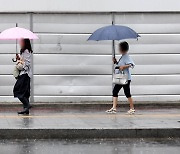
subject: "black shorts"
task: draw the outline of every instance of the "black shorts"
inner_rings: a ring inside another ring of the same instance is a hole
[[[120,85],[116,84],[113,89],[113,97],[118,97],[118,94],[121,88],[123,87],[125,96],[128,98],[131,97],[130,88],[130,84],[131,80],[128,80],[128,83],[125,85]]]

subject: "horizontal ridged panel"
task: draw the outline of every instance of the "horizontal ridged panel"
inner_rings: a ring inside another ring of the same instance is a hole
[[[111,63],[111,41],[87,41],[90,33],[102,26],[111,25],[111,15],[107,14],[33,14],[33,26],[34,30],[38,35],[40,39],[34,41],[34,73],[37,74],[34,79],[35,87],[35,101],[53,102],[68,101],[102,101],[111,100]],[[129,26],[139,32],[141,36],[138,41],[134,40],[127,40],[130,44],[130,53],[137,66],[132,71],[133,76],[132,91],[135,101],[160,101],[179,100],[180,82],[179,78],[180,74],[180,47],[179,43],[180,37],[180,13],[117,13],[115,16],[115,23]],[[7,75],[12,73],[14,65],[11,60],[15,52],[15,41],[0,41],[0,98],[4,99],[4,95],[12,96],[12,90],[15,80],[13,76]],[[13,27],[17,21],[21,27],[29,28],[29,14],[16,14],[11,16],[11,14],[0,15],[0,31],[6,28]],[[116,45],[116,52],[118,53],[117,40]],[[14,100],[13,98],[7,97],[7,100]],[[121,100],[127,100],[123,96]],[[123,95],[123,90],[119,94]]]
[[[180,29],[180,13],[119,13],[115,15],[115,23],[128,26],[132,28],[136,31],[140,33],[179,33]]]
[[[34,74],[51,75],[51,74],[56,75],[72,75],[81,74],[88,75],[86,74],[92,75],[96,74],[105,75],[103,74],[111,75],[112,71],[111,69],[112,69],[111,65],[36,65],[34,69]],[[160,74],[164,75],[173,74],[180,74],[180,66],[178,63],[177,65],[173,64],[170,65],[136,65],[134,69],[130,70],[132,73],[133,74],[140,74],[145,75],[143,74],[151,75],[156,74],[156,75]],[[12,74],[12,73],[14,66],[15,65],[0,65],[0,74],[9,75],[7,74]],[[73,71],[72,69],[73,67]]]
[[[35,95],[50,95],[54,96],[59,95],[65,96],[63,95],[68,95],[72,96],[77,95],[91,96],[101,95],[111,95],[111,86],[71,86],[46,86],[42,85],[44,86],[35,86]],[[131,91],[133,95],[151,95],[164,94],[168,95],[172,94],[179,94],[180,88],[180,86],[178,85],[160,85],[162,86],[156,85],[145,85],[147,86],[142,85],[140,86],[132,86],[132,87]],[[123,93],[123,91],[121,91],[120,94],[121,96]]]
[[[82,102],[84,103],[89,102],[96,102],[101,101],[105,102],[108,101],[112,101],[112,96],[35,96],[35,101],[38,102],[79,102],[77,103]],[[145,95],[143,96],[133,96],[133,100],[136,101],[143,101],[145,103],[149,104],[149,101],[153,102],[156,101],[161,102],[163,103],[168,101],[170,103],[172,101],[180,101],[180,95]],[[122,103],[122,101],[127,101],[127,98],[124,96],[119,96],[119,103]],[[12,99],[10,100],[14,101],[14,99]],[[1,100],[2,100],[1,96],[0,99]],[[136,102],[135,103],[136,105]]]
[[[88,34],[51,34],[46,33],[42,34],[38,34],[39,38],[39,40],[35,40],[34,43],[37,44],[60,44],[58,43],[63,44],[111,44],[111,41],[87,41],[90,35]],[[178,34],[141,34],[140,33],[141,37],[139,37],[138,41],[132,39],[127,41],[130,42],[132,44],[179,44],[180,35]]]
[[[103,75],[105,76],[99,76],[96,75],[92,76],[35,76],[34,82],[35,86],[35,95],[88,95],[86,96],[93,95],[110,95],[111,91],[111,76]],[[178,94],[180,86],[180,79],[179,81],[180,75],[171,75],[163,76],[159,75],[155,76],[141,76],[135,75],[137,76],[133,76],[132,89],[132,93],[135,95],[141,94],[142,95],[147,94],[151,95],[158,94]],[[14,86],[16,80],[11,76],[0,76],[1,83],[0,84],[0,94],[1,96],[6,95],[10,95],[12,94],[13,84]]]
[[[111,55],[112,53],[112,48],[110,44],[109,43],[105,44],[92,44],[94,45],[88,44],[59,44],[56,42],[53,43],[55,44],[36,44],[34,45],[34,49],[35,53],[44,54],[42,53],[51,54],[53,53],[60,54],[101,54],[101,55],[106,54]],[[178,44],[130,44],[130,50],[129,52],[133,54],[139,54],[144,53],[146,54],[169,53],[169,49],[171,49],[171,53],[179,53],[180,49],[180,45]],[[9,49],[4,50],[10,53],[10,52],[14,51],[14,48],[11,47],[11,50]],[[116,54],[120,54],[118,52],[118,44],[116,47]],[[7,48],[10,46],[8,45],[4,45],[5,48]],[[3,50],[5,49],[3,48],[2,48]],[[1,51],[1,46],[0,49]]]
[[[48,96],[46,95],[55,96],[77,96],[75,95],[82,96],[105,96],[105,95],[110,96],[111,94],[111,86],[53,86],[47,86],[43,85],[41,86],[35,86],[35,95],[39,95]],[[167,95],[175,95],[173,94],[179,95],[180,87],[179,85],[160,85],[162,86],[156,85],[150,85],[142,86],[144,85],[138,86],[140,85],[134,86],[133,84],[131,91],[133,95],[156,95],[160,94]],[[13,86],[0,86],[1,96],[8,95],[8,96],[12,95],[12,92]],[[121,90],[120,95],[123,95],[123,90]]]
[[[112,79],[111,81],[112,76],[110,75],[35,75],[34,78],[34,84],[37,86],[41,85],[62,86],[111,86]],[[132,85],[180,85],[180,79],[179,81],[180,75],[132,75],[133,78]],[[0,86],[13,86],[16,81],[13,76],[9,75],[1,75],[0,78]]]
[[[110,96],[35,96],[35,102],[45,103],[49,103],[49,102],[53,103],[66,102],[77,102],[77,103],[81,102],[86,103],[93,102],[97,102],[101,101],[103,102],[112,101],[112,97]],[[133,96],[133,98],[136,105],[136,101],[142,101],[148,105],[149,105],[149,101],[154,102],[163,103],[169,101],[167,102],[171,103],[171,101],[180,101],[180,95],[145,95],[143,96]],[[4,103],[15,102],[19,102],[19,100],[18,99],[13,97],[14,96],[0,96],[0,102]],[[125,103],[121,101],[127,101],[126,97],[124,96],[119,96],[119,103]]]
[[[75,53],[92,54],[111,54],[111,41],[98,41],[100,42],[92,41],[87,41],[87,39],[89,35],[75,35],[77,34],[65,35],[61,34],[57,35],[51,35],[47,34],[45,35],[41,34],[40,36],[39,34],[39,40],[34,41],[34,52],[37,53],[56,53],[63,54],[70,53],[77,54]],[[154,34],[148,35],[142,34],[138,41],[134,40],[128,40],[129,43],[130,41],[130,53],[179,53],[180,47],[179,43],[180,37],[180,35],[174,34],[170,35],[166,34]],[[2,53],[15,53],[15,41],[10,41],[8,40],[4,41],[0,40],[1,45],[0,50]],[[116,47],[116,48],[118,52],[118,48]],[[171,52],[168,51],[171,50]]]
[[[50,14],[38,14],[34,15],[34,28],[35,32],[53,32],[58,33],[56,32],[63,33],[91,33],[98,28],[103,26],[110,25],[111,23],[111,17],[110,15],[106,15],[90,14],[57,14],[52,15]],[[179,32],[180,28],[180,23],[179,19],[180,15],[179,13],[163,13],[159,14],[151,13],[121,13],[115,15],[115,23],[117,24],[126,25],[132,28],[138,32],[141,33],[175,33]]]
[[[68,55],[50,54],[52,55],[46,54],[41,54],[39,55],[35,54],[34,57],[34,65],[35,63],[34,70],[35,74],[111,74],[111,55],[107,56],[99,55]],[[180,66],[179,68],[180,62],[180,54],[152,54],[148,55],[144,54],[139,54],[137,55],[131,55],[131,56],[134,60],[136,64],[136,67],[132,71],[133,74],[176,74],[180,73]],[[12,73],[15,63],[13,63],[11,59],[14,57],[14,54],[0,54],[0,62],[1,60],[0,67],[0,74],[12,74]]]
[[[17,23],[19,27],[28,28],[29,30],[30,25],[29,27],[30,23],[29,25],[30,19],[30,15],[26,14],[0,14],[0,32],[8,28],[11,28],[16,26],[16,22]]]
[[[141,12],[143,13],[116,13],[115,15],[116,23],[129,24],[166,24],[170,23],[175,24],[180,23],[180,13],[171,13],[173,12],[167,13],[145,13]]]
[[[94,14],[52,14],[54,15],[48,14],[35,14],[33,19],[34,25],[34,31],[37,32],[53,32],[58,33],[56,32],[63,33],[87,33],[91,32],[100,27],[111,24],[111,15],[101,14],[102,15]]]

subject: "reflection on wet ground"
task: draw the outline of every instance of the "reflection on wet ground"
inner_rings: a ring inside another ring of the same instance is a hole
[[[77,109],[45,108],[32,108],[30,116],[18,116],[16,112],[21,108],[12,108],[0,108],[0,129],[5,129],[9,128],[14,129],[30,128],[31,129],[40,128],[44,129],[45,128],[70,129],[90,129],[95,128],[99,129],[104,128],[110,128],[108,129],[115,128],[119,129],[130,128],[180,128],[180,109],[173,108],[169,109],[137,109],[136,115],[127,115],[126,113],[127,109],[120,109],[117,114],[109,114],[105,113],[106,108],[92,109],[88,109],[82,108]]]
[[[171,138],[167,138],[163,139],[114,139],[116,140],[111,139],[107,139],[81,140],[0,140],[0,154],[179,154],[180,148],[180,139],[178,138],[175,139]]]

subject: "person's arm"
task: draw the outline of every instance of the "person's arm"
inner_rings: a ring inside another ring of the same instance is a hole
[[[129,65],[117,66],[116,69],[120,69],[121,71],[127,68],[131,67],[131,64],[127,64]]]

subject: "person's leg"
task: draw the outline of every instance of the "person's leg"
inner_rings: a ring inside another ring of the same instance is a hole
[[[30,105],[29,100],[27,97],[24,97],[24,99],[26,103],[26,107],[24,107],[29,109]]]
[[[125,95],[127,98],[130,104],[130,109],[134,109],[133,98],[132,100],[130,89],[130,82],[131,82],[129,79],[128,84],[124,85],[123,87]]]
[[[24,98],[18,98],[23,104],[24,110],[17,113],[20,114],[29,114],[29,102],[27,98],[23,97]]]
[[[116,109],[118,102],[118,94],[120,90],[122,87],[122,85],[118,85],[116,84],[113,89],[113,108]]]
[[[118,101],[118,97],[113,97],[113,107],[111,108],[116,109],[117,107]]]
[[[120,90],[122,87],[123,86],[119,85],[116,84],[113,89],[113,107],[105,112],[109,112],[107,113],[111,112],[116,111],[118,100],[118,94]]]
[[[129,97],[128,100],[130,104],[130,109],[134,109],[134,105],[132,97]]]
[[[23,103],[23,107],[25,108],[28,108],[29,106],[29,100],[25,97],[21,98],[17,98]]]

